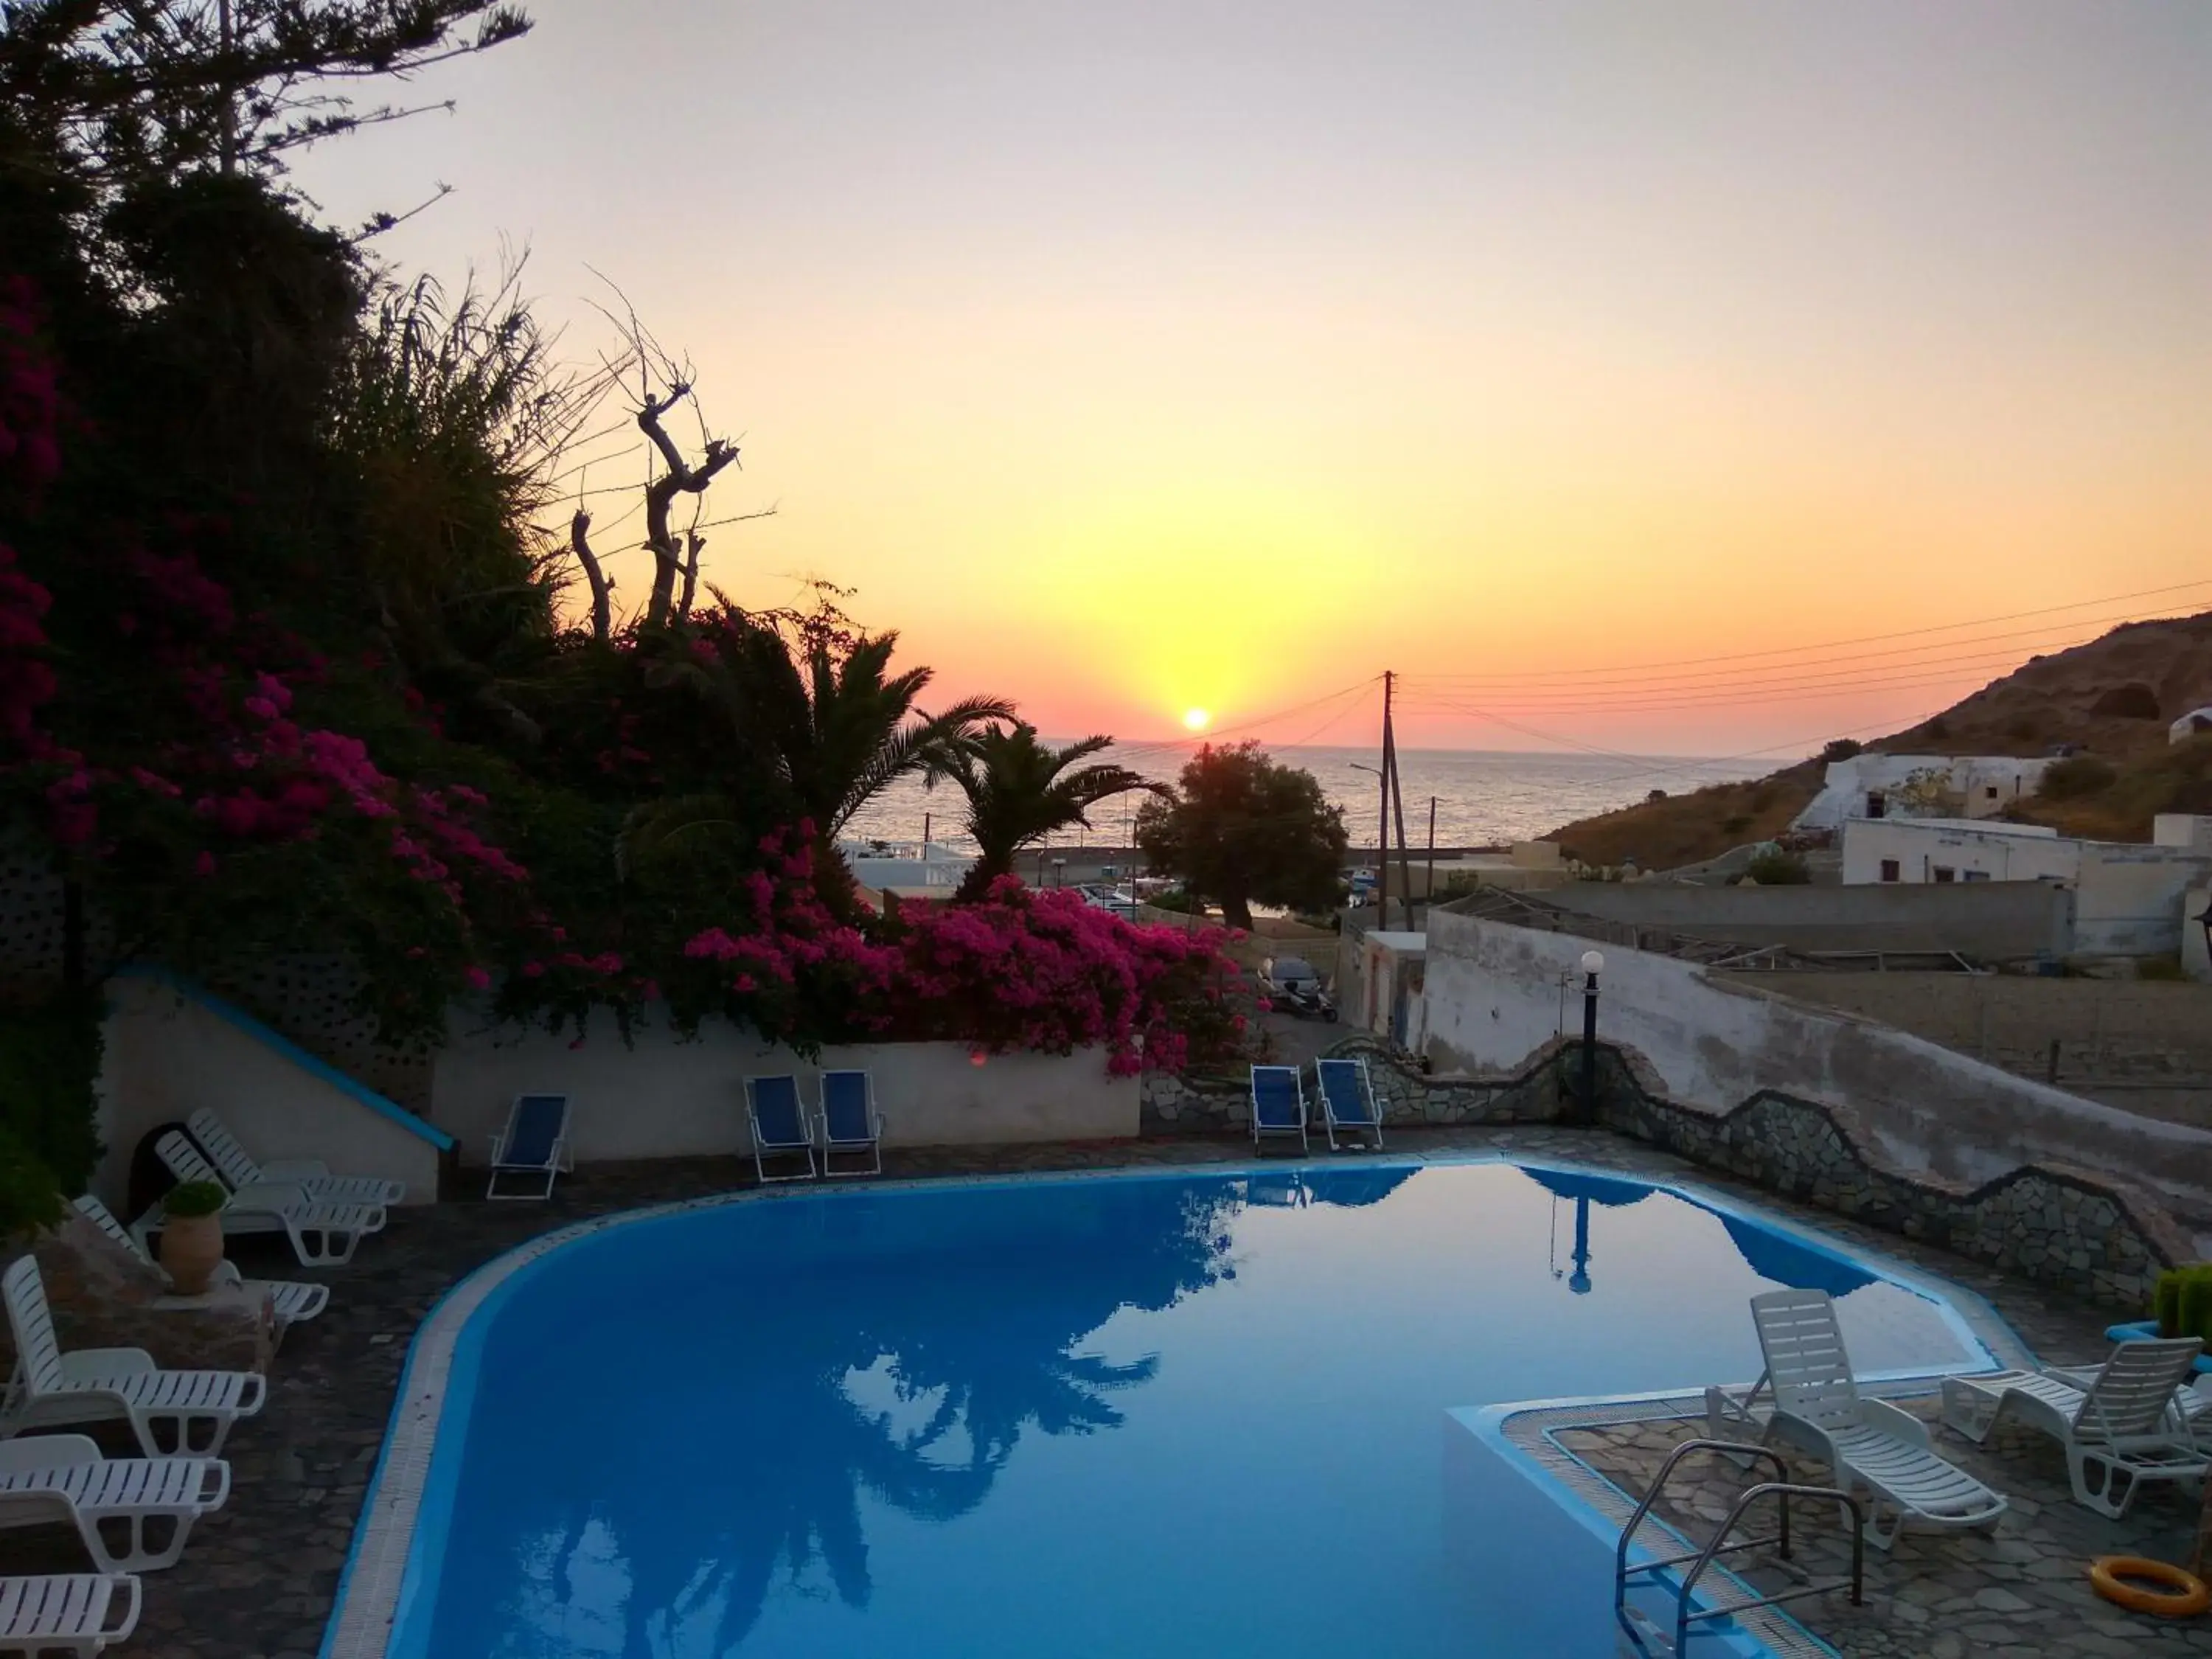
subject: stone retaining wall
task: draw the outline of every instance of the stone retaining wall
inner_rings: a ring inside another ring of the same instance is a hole
[[[2108,1306],[2136,1312],[2148,1308],[2157,1273],[2191,1258],[2191,1244],[2148,1190],[2102,1174],[2051,1164],[2026,1165],[1975,1186],[1899,1168],[1880,1151],[1880,1141],[1845,1109],[1767,1090],[1721,1112],[1668,1097],[1651,1068],[1633,1051],[1601,1044],[1596,1125],[1767,1189]],[[1586,1121],[1579,1097],[1579,1042],[1570,1037],[1545,1045],[1510,1077],[1430,1076],[1373,1038],[1357,1035],[1337,1043],[1330,1053],[1365,1058],[1388,1126]],[[1147,1079],[1142,1108],[1145,1133],[1243,1133],[1249,1126],[1245,1079]]]

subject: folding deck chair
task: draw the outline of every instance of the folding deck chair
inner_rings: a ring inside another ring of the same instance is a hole
[[[811,1129],[802,1105],[796,1078],[790,1074],[746,1077],[747,1115],[757,1177],[761,1182],[813,1178],[818,1175]],[[805,1174],[770,1175],[766,1169],[766,1158],[787,1155],[803,1156],[806,1164]]]
[[[126,1640],[134,1633],[141,1611],[141,1586],[137,1577],[118,1574],[0,1577],[0,1655],[45,1659],[64,1653],[74,1659],[94,1659],[109,1646]]]
[[[1357,1150],[1371,1136],[1374,1149],[1380,1150],[1383,1143],[1379,1109],[1364,1059],[1338,1058],[1317,1060],[1316,1071],[1324,1112],[1324,1126],[1331,1151],[1338,1150],[1337,1133],[1345,1132]]]
[[[874,1105],[871,1074],[864,1070],[823,1071],[820,1079],[822,1174],[828,1176],[881,1173],[880,1144],[885,1120]],[[866,1154],[870,1162],[867,1169],[838,1170],[833,1166],[833,1158],[839,1153]]]
[[[506,1127],[492,1145],[487,1199],[550,1199],[558,1174],[573,1172],[573,1156],[568,1136],[569,1097],[558,1094],[524,1094],[514,1097]],[[543,1180],[537,1191],[501,1193],[496,1189],[501,1175]]]
[[[1299,1073],[1294,1066],[1253,1065],[1250,1068],[1251,1125],[1255,1150],[1264,1136],[1297,1138],[1302,1150],[1309,1149],[1307,1112]]]

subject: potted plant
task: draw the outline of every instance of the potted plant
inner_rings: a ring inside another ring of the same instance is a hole
[[[163,1201],[163,1219],[160,1243],[160,1261],[178,1296],[198,1296],[206,1293],[215,1271],[224,1257],[224,1245],[220,1214],[229,1196],[220,1184],[210,1181],[185,1182],[169,1190]]]

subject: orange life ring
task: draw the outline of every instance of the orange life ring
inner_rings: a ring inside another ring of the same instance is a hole
[[[2203,1613],[2212,1604],[2212,1587],[2181,1568],[2159,1560],[2128,1556],[2108,1556],[2094,1560],[2089,1570],[2093,1586],[2100,1595],[2129,1610],[2166,1618],[2185,1618]],[[2146,1580],[2164,1589],[2152,1589],[2126,1580]]]

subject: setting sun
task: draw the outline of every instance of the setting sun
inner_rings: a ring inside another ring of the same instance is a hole
[[[1210,723],[1211,716],[1207,710],[1198,708],[1192,708],[1186,711],[1182,718],[1182,723],[1187,729],[1194,732],[1203,731]]]

